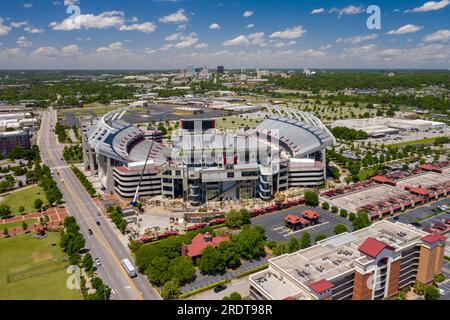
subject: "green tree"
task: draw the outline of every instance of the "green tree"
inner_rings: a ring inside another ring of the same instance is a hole
[[[43,202],[40,198],[36,198],[34,202],[34,207],[35,209],[40,210],[42,208]]]
[[[289,252],[288,246],[287,242],[278,242],[276,246],[273,251],[273,254],[276,256],[282,255]]]
[[[348,213],[347,210],[343,209],[340,210],[340,215],[342,218],[346,218],[348,217]]]
[[[9,205],[3,203],[1,204],[0,205],[0,217],[5,218],[5,217],[9,217],[11,214],[11,207],[10,209]]]
[[[334,231],[335,235],[342,234],[340,233],[348,232],[348,230],[346,226],[342,224],[339,224],[335,226]]]
[[[358,230],[369,226],[371,225],[371,222],[368,216],[367,212],[361,211],[359,212],[358,212],[355,218],[352,222],[354,230]]]
[[[245,209],[243,209],[239,212],[241,213],[242,223],[244,225],[250,224],[251,222],[250,217],[251,219],[249,211]]]
[[[434,276],[434,280],[436,283],[440,283],[444,281],[445,280],[445,276],[442,274],[438,274]]]
[[[28,225],[24,220],[22,223],[22,229],[25,231],[27,231],[28,227]]]
[[[440,294],[437,288],[431,285],[427,285],[425,289],[425,299],[428,300],[439,300],[440,298]]]
[[[316,192],[312,191],[308,191],[304,193],[305,200],[305,204],[308,206],[318,206],[319,202],[318,194]]]
[[[85,270],[89,272],[89,271],[93,270],[94,265],[93,260],[93,259],[90,253],[86,253],[83,258],[81,267],[85,268]]]
[[[299,250],[300,250],[301,245],[299,239],[295,237],[292,237],[288,242],[288,252],[291,253],[295,252]]]
[[[8,237],[8,228],[5,227],[3,230],[3,235],[6,237]]]
[[[228,212],[225,217],[226,221],[226,226],[233,229],[237,229],[241,227],[243,225],[242,216],[240,212],[235,210],[232,210]]]
[[[157,286],[161,286],[165,283],[171,279],[171,273],[169,270],[170,265],[170,261],[167,257],[161,256],[163,257],[156,257],[152,260],[150,262],[146,271],[146,274],[149,280],[152,284]]]
[[[322,203],[322,208],[325,210],[329,210],[330,209],[330,205],[326,202]]]
[[[332,206],[331,208],[331,212],[335,214],[338,213],[339,209],[335,206]]]
[[[202,273],[207,274],[215,274],[224,273],[226,269],[226,261],[225,259],[219,250],[213,247],[206,247],[202,252],[201,257],[197,259],[197,264]]]
[[[25,209],[25,207],[24,206],[20,206],[18,209],[19,213],[22,214],[24,213]]]
[[[192,260],[190,257],[180,256],[170,261],[169,268],[169,273],[171,274],[172,278],[177,280],[181,285],[191,280],[195,277],[195,268]]]
[[[301,249],[303,249],[307,248],[311,246],[311,236],[308,232],[304,232],[301,237],[300,241],[300,245]]]
[[[327,238],[327,235],[325,234],[319,234],[315,237],[315,241],[316,243]]]
[[[164,299],[169,300],[173,300],[177,298],[180,294],[181,292],[179,284],[177,280],[170,280],[165,283],[162,290],[162,295]]]
[[[237,292],[234,292],[230,294],[229,299],[230,300],[236,301],[241,300],[242,300],[242,296]]]

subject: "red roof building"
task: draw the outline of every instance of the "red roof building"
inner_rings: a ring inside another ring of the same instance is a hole
[[[441,170],[440,168],[430,164],[423,164],[419,165],[419,168],[423,169],[423,170],[436,172],[440,173],[442,172],[442,168]]]
[[[370,257],[375,258],[385,249],[395,250],[392,247],[381,241],[371,237],[369,237],[359,246],[358,250],[367,255]]]
[[[371,180],[377,182],[377,183],[386,184],[395,185],[395,182],[392,180],[384,176],[379,176],[379,175],[371,178]]]
[[[434,244],[436,242],[442,241],[446,241],[447,239],[448,238],[440,234],[432,234],[421,238],[421,240],[430,244]]]
[[[412,193],[424,196],[430,196],[428,195],[432,192],[429,190],[424,188],[418,187],[414,188],[410,188],[409,191]]]
[[[319,215],[316,211],[312,210],[307,210],[303,212],[303,217],[310,220],[314,220],[320,218],[320,213]]]
[[[191,244],[187,245],[186,246],[187,252],[186,250],[186,255],[192,258],[197,257],[201,255],[202,250],[209,246],[217,247],[219,244],[225,241],[229,241],[231,239],[227,236],[222,236],[214,237],[209,233],[202,234],[200,233],[193,238]]]
[[[331,282],[325,279],[322,279],[322,280],[315,282],[309,285],[309,289],[310,288],[314,291],[319,294],[328,290],[334,287],[334,284]]]
[[[286,217],[285,216],[285,221],[291,224],[296,224],[300,223],[301,218],[296,215],[291,214]]]

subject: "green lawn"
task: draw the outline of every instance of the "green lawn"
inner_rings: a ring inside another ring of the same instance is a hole
[[[48,205],[48,201],[44,191],[41,187],[35,185],[30,187],[26,187],[12,192],[8,195],[7,195],[2,203],[4,203],[10,206],[13,215],[20,215],[19,208],[22,205],[25,209],[24,213],[36,212],[37,211],[34,207],[34,202],[36,198],[40,198],[43,202],[43,206]]]
[[[23,222],[26,222],[27,225],[30,226],[33,224],[38,222],[37,219],[29,219],[27,220],[14,222],[3,224],[0,225],[1,233],[5,228],[12,229],[10,228],[22,227]]]
[[[375,174],[375,169],[373,168],[369,168],[365,169],[362,169],[360,172],[359,176],[361,181],[363,181],[367,179]]]
[[[402,146],[413,145],[426,144],[435,143],[433,142],[437,139],[435,138],[426,138],[428,139],[424,139],[418,140],[410,141],[394,144],[390,144],[386,146],[388,147],[393,148],[404,147]]]
[[[0,239],[0,300],[78,300],[82,299],[82,293],[78,290],[68,290],[66,284],[67,280],[70,275],[66,272],[66,267],[67,263],[62,260],[64,256],[59,245],[60,237],[58,233],[47,233],[47,237],[43,239],[39,240],[33,238],[33,234],[27,234],[4,239]]]

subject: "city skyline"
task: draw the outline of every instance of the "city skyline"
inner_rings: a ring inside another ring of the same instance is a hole
[[[180,69],[190,65],[214,67],[221,65],[230,68],[413,68],[448,69],[450,65],[450,27],[448,20],[450,1],[380,1],[376,4],[381,8],[381,29],[369,30],[365,23],[370,16],[366,11],[371,4],[351,1],[280,1],[245,1],[235,2],[194,0],[108,1],[58,0],[39,1],[28,0],[0,4],[0,69]],[[79,30],[66,12],[69,5],[76,5],[80,8]]]

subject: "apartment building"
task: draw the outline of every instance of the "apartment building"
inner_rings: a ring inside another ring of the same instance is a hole
[[[383,220],[367,228],[350,233],[344,233],[322,241],[311,247],[291,254],[286,254],[269,260],[269,268],[250,277],[250,290],[252,298],[258,300],[380,300],[393,296],[401,289],[417,281],[424,283],[432,283],[434,275],[439,274],[443,264],[446,237],[442,235],[430,234],[406,224]]]

